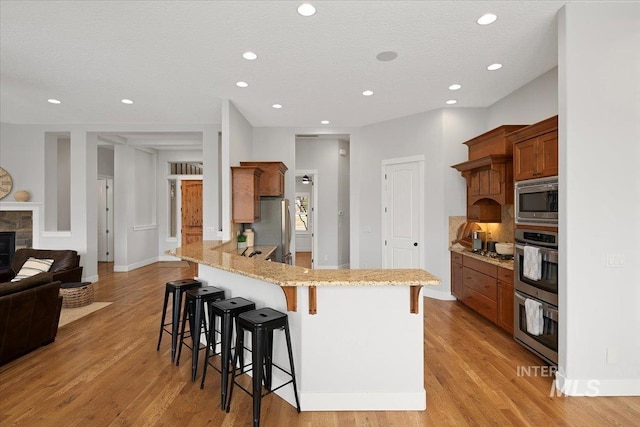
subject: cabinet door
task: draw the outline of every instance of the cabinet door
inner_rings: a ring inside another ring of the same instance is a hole
[[[558,135],[557,130],[548,134],[543,135],[538,138],[538,167],[536,172],[538,173],[537,177],[558,176]]]
[[[458,300],[462,300],[463,296],[463,266],[457,263],[452,260],[451,265],[451,273],[452,293]]]
[[[537,147],[537,138],[530,138],[532,139],[517,143],[514,146],[513,158],[514,166],[514,179],[517,181],[531,179],[536,177],[537,169],[537,157],[536,153]]]
[[[232,167],[232,222],[237,223],[252,223],[260,220],[260,202],[259,189],[261,170],[256,168],[248,167]]]
[[[479,172],[475,171],[476,172],[471,172],[468,182],[468,196],[476,196],[480,195],[480,177]]]
[[[514,332],[514,290],[513,285],[507,282],[499,281],[498,284],[498,311],[497,322],[500,327],[511,334]]]

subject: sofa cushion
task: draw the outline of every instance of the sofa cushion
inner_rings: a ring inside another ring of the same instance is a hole
[[[22,248],[17,250],[16,251],[11,266],[14,272],[17,272],[28,258],[32,257],[40,259],[53,259],[54,261],[49,271],[54,273],[71,269],[79,266],[79,257],[77,251],[73,250],[54,250],[44,249]]]
[[[12,282],[0,283],[0,297],[18,292],[42,285],[53,281],[53,277],[52,273],[41,273],[36,275],[35,275],[16,282]]]
[[[54,260],[52,259],[38,259],[31,257],[23,264],[20,270],[12,280],[14,282],[33,276],[37,274],[49,271]]]

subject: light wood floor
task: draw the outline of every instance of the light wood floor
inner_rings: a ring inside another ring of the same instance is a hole
[[[311,252],[296,252],[296,258],[295,265],[300,267],[307,268],[311,268]]]
[[[190,382],[190,363],[186,362],[177,367],[170,363],[168,334],[163,340],[161,351],[155,351],[165,281],[188,276],[189,269],[148,266],[129,273],[112,273],[107,265],[101,264],[96,301],[114,301],[112,305],[59,329],[57,341],[0,368],[0,426],[251,426],[251,398],[242,392],[235,394],[231,413],[227,414],[219,409],[219,374],[211,369],[204,391],[199,389],[200,369],[197,382]],[[427,391],[427,410],[422,412],[295,412],[294,408],[274,394],[263,399],[262,426],[398,426],[483,425],[576,426],[637,425],[640,408],[640,398],[582,398],[550,397],[552,378],[537,376],[517,376],[518,366],[540,366],[540,360],[523,349],[504,333],[457,303],[425,299],[425,387]],[[390,362],[402,369],[402,353]]]

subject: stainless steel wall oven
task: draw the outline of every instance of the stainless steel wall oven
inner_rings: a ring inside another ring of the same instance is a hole
[[[558,252],[557,233],[546,231],[523,229],[515,229],[515,244],[514,283],[515,292],[514,305],[514,338],[523,345],[551,364],[556,365],[558,360]],[[526,303],[529,299],[540,308],[542,329],[536,331],[529,330],[527,326],[527,314]],[[527,246],[535,248],[535,252],[538,256],[538,274],[534,277],[525,273],[525,254]]]

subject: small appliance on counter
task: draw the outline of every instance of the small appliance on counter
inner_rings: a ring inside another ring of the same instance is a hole
[[[484,249],[484,244],[486,240],[486,232],[473,230],[472,235],[472,251],[474,252],[483,251]]]
[[[486,250],[491,253],[495,253],[496,251],[496,242],[494,241],[487,241],[486,244]]]

